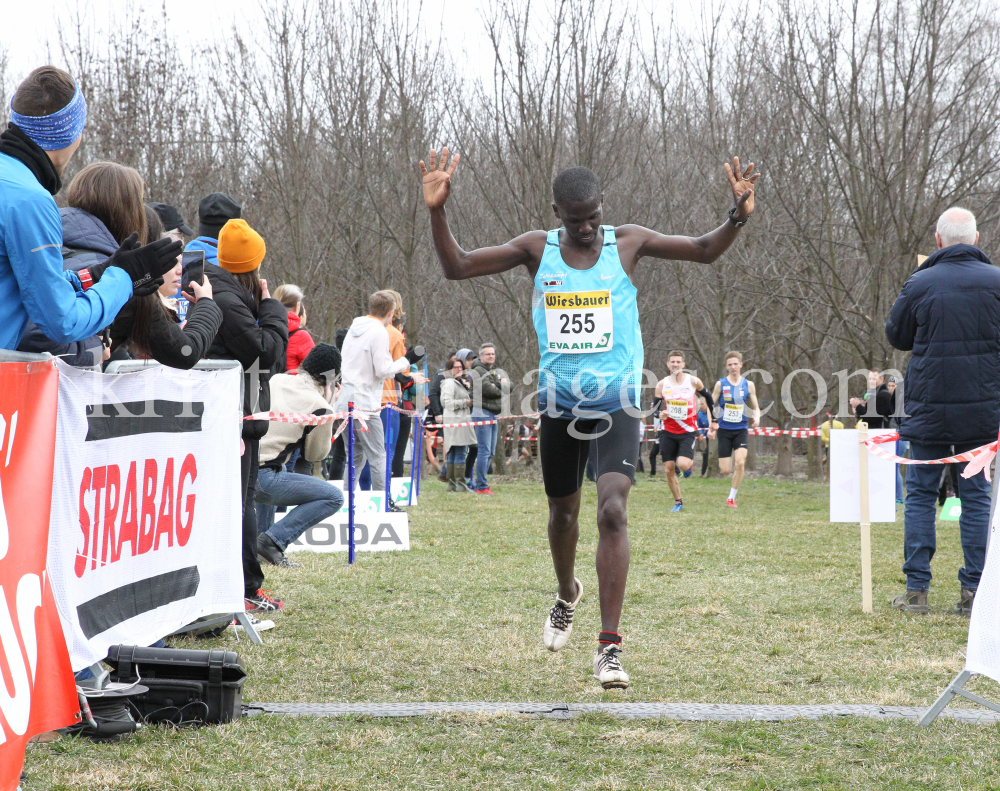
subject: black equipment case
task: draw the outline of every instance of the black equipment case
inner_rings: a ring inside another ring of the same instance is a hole
[[[110,681],[132,683],[138,681],[149,691],[130,700],[147,722],[172,722],[176,724],[195,721],[210,723],[228,722],[241,716],[242,688],[246,678],[245,666],[236,652],[220,650],[195,650],[114,645],[110,647],[105,663],[111,666]]]

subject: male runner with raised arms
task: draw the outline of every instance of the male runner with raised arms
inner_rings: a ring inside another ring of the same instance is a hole
[[[698,396],[704,397],[711,411],[714,401],[701,380],[684,372],[685,360],[683,351],[671,351],[668,356],[669,375],[656,383],[655,394],[663,429],[660,435],[660,451],[668,483],[676,502],[670,512],[680,512],[683,506],[677,469],[685,473],[692,469],[695,441],[697,434]]]
[[[436,150],[430,150],[429,167],[420,161],[424,199],[429,209],[434,245],[447,280],[493,275],[524,266],[534,282],[532,310],[541,355],[539,398],[539,453],[549,509],[548,534],[558,585],[558,597],[544,625],[543,642],[552,652],[562,648],[570,636],[574,611],[582,596],[582,586],[574,574],[581,490],[589,450],[593,450],[597,475],[599,540],[596,560],[602,625],[593,672],[604,688],[626,688],[630,681],[621,664],[621,637],[618,632],[629,562],[626,506],[638,456],[639,390],[644,357],[632,276],[642,256],[707,263],[715,260],[731,245],[754,209],[754,164],[741,171],[738,158],[725,167],[735,205],[723,225],[698,238],[665,235],[636,225],[602,226],[602,193],[597,176],[587,168],[570,168],[558,174],[553,183],[553,210],[562,227],[551,231],[530,231],[500,246],[463,251],[449,229],[445,208],[459,156],[450,159],[445,147],[439,161]]]
[[[717,382],[713,390],[713,397],[717,405],[717,420],[710,423],[709,438],[718,437],[719,470],[725,477],[732,473],[732,485],[726,505],[735,509],[737,492],[743,478],[748,440],[748,424],[745,406],[749,403],[753,410],[752,427],[759,427],[760,412],[754,384],[740,375],[743,364],[741,352],[731,351],[726,354],[725,363],[728,375]]]

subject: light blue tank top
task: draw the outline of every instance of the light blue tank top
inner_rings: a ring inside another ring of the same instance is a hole
[[[532,313],[540,351],[539,411],[546,411],[550,394],[554,393],[557,409],[568,416],[586,416],[587,412],[615,412],[629,405],[637,407],[644,359],[635,288],[620,263],[614,227],[603,226],[604,238],[601,254],[593,267],[583,271],[570,268],[562,259],[559,244],[559,229],[548,231],[546,244],[534,282]]]
[[[745,408],[747,401],[749,390],[746,379],[742,376],[738,384],[732,386],[727,377],[723,377],[720,381],[721,389],[720,402],[721,412],[719,420],[719,427],[732,430],[747,428],[748,424]],[[728,412],[731,417],[736,408],[739,407],[740,419],[735,421],[726,420],[726,405],[730,406]]]

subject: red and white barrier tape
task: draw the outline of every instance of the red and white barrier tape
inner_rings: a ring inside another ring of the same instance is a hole
[[[763,427],[753,428],[751,427],[747,429],[749,435],[758,435],[774,437],[784,435],[789,435],[795,438],[803,438],[817,436],[821,436],[821,429],[817,428],[801,429],[792,429],[784,430],[772,427]],[[699,435],[703,435],[707,434],[708,429],[700,428],[696,430]],[[647,431],[657,431],[661,430],[651,427],[647,427]]]
[[[435,423],[428,423],[427,426],[434,429],[476,426],[497,424],[501,420],[521,418],[536,419],[540,417],[540,413],[532,413],[534,414],[512,415],[505,415],[497,419],[482,421],[474,421],[454,423],[445,423],[441,424]]]
[[[996,441],[962,453],[940,459],[926,460],[919,460],[904,458],[897,455],[880,446],[888,443],[897,441],[900,436],[896,432],[868,439],[864,443],[872,454],[898,464],[911,465],[939,465],[968,462],[967,466],[962,473],[962,477],[969,478],[982,471],[989,482],[990,478],[989,464],[997,454],[998,442]]]
[[[821,429],[817,428],[804,429],[791,429],[785,430],[769,427],[760,427],[756,428],[749,428],[747,432],[751,435],[773,436],[788,435],[794,438],[804,438],[817,436],[821,436]]]

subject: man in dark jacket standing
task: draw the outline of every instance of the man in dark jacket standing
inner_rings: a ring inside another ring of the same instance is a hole
[[[905,416],[901,421],[900,438],[910,441],[910,458],[928,460],[963,452],[995,440],[1000,426],[1000,272],[977,246],[976,218],[966,209],[951,208],[940,217],[935,236],[938,248],[903,285],[886,325],[886,337],[895,348],[912,352],[905,378],[904,396]],[[927,596],[931,578],[930,563],[936,549],[935,504],[941,471],[938,466],[913,465],[907,471],[903,570],[907,577],[907,592],[893,600],[892,607],[908,612],[928,612]],[[990,507],[990,487],[982,471],[970,478],[959,478],[961,506],[960,531],[966,566],[958,571],[961,593],[954,612],[969,616],[985,561]]]
[[[869,428],[889,428],[893,413],[893,394],[885,383],[884,375],[877,369],[871,369],[868,374],[868,390],[863,398],[851,398],[850,403],[852,410],[859,421],[865,421]]]
[[[491,343],[485,343],[480,346],[478,359],[472,365],[473,397],[472,420],[481,422],[496,420],[502,409],[502,383],[507,380],[503,372],[497,368],[495,346]],[[493,495],[486,478],[496,448],[498,432],[498,423],[487,425],[475,425],[478,453],[475,464],[475,480],[474,489],[477,494]]]

